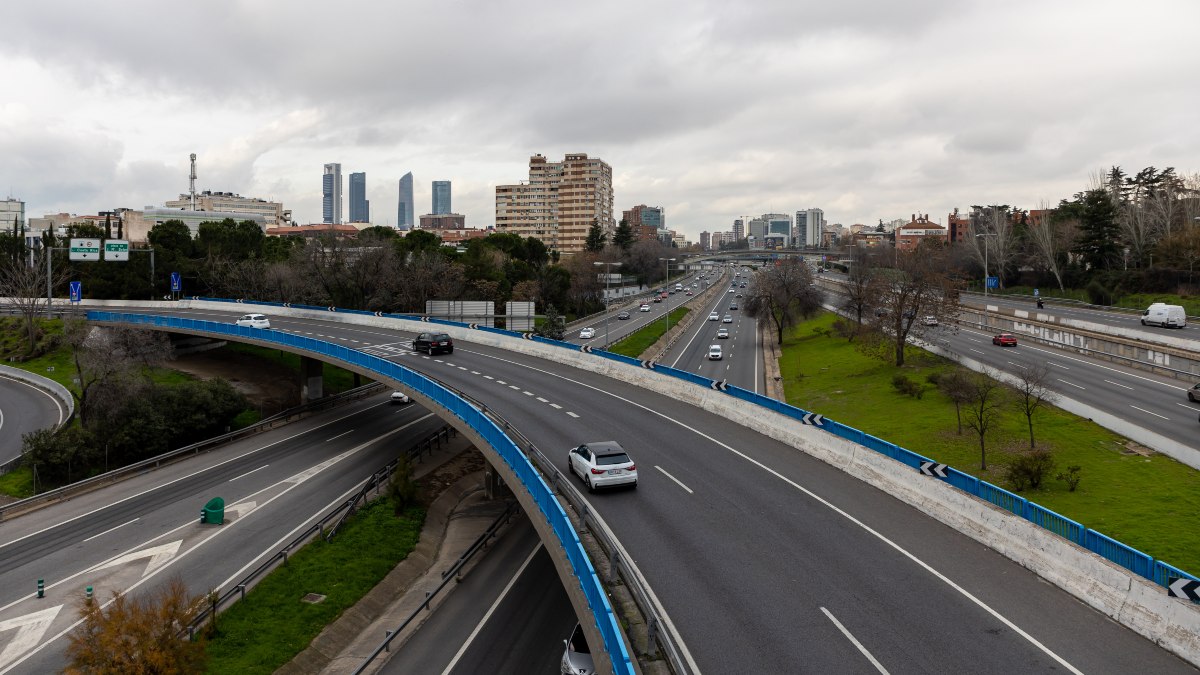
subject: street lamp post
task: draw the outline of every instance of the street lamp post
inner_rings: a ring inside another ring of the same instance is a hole
[[[664,261],[665,267],[665,274],[664,287],[669,287],[669,266],[670,262],[675,261],[675,258],[659,258],[659,260]],[[668,300],[664,313],[664,317],[666,321],[666,331],[669,332],[669,316],[671,308]]]
[[[985,328],[987,324],[988,308],[987,303],[989,275],[988,274],[988,248],[987,239],[985,238],[984,241],[985,254],[984,259],[984,291],[985,301],[983,317],[983,325]],[[997,233],[980,233],[975,235],[977,238],[982,237],[995,237]]]
[[[609,285],[611,278],[611,267],[623,265],[621,262],[608,262],[599,261],[592,263],[596,266],[605,266],[606,271],[605,296],[605,348],[607,349],[610,344],[609,333],[610,308]]]

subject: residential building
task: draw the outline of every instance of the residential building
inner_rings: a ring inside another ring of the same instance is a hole
[[[822,245],[823,238],[822,234],[824,227],[824,215],[823,210],[816,208],[811,208],[806,210],[806,231],[805,240],[808,247],[814,248]]]
[[[743,218],[735,219],[733,223],[733,236],[735,240],[744,239],[746,234],[745,229],[745,223],[749,220],[748,216]]]
[[[337,163],[324,164],[324,171],[322,185],[322,210],[323,222],[329,224],[342,224],[342,182],[341,165]]]
[[[638,225],[631,228],[635,241],[650,240],[656,239],[658,235],[658,227],[651,225]]]
[[[811,247],[807,225],[807,210],[798,210],[795,215],[795,224],[794,228],[795,234],[795,243],[796,247],[802,249]]]
[[[461,214],[447,213],[441,214],[436,213],[421,215],[419,219],[419,228],[423,230],[460,230],[465,228],[465,216]]]
[[[23,201],[10,197],[0,201],[0,232],[4,232],[13,233],[14,221],[16,224],[18,233],[26,227],[25,204]]]
[[[947,221],[948,238],[951,243],[966,241],[970,225],[969,219],[960,215],[959,209],[956,207],[952,213],[948,214]]]
[[[411,172],[407,172],[399,181],[398,190],[397,230],[407,230],[411,229],[416,225],[413,192],[413,176]]]
[[[765,242],[765,236],[768,231],[768,222],[762,218],[756,218],[750,220],[748,224],[749,229],[748,234],[748,239],[750,239],[750,248],[755,249],[760,249],[764,248]]]
[[[366,197],[366,172],[349,173],[349,223],[370,223],[369,201]]]
[[[267,226],[279,227],[291,225],[291,211],[283,209],[283,204],[252,197],[244,197],[236,193],[204,190],[195,194],[195,211],[207,211],[224,213],[251,213],[261,215]],[[192,210],[192,197],[190,193],[181,193],[177,199],[164,201],[165,207],[169,209]],[[226,216],[222,216],[213,220],[222,220]]]
[[[661,207],[652,207],[642,204],[622,212],[622,220],[624,220],[630,225],[634,227],[641,226],[652,226],[658,229],[665,229],[665,220],[664,209]]]
[[[589,158],[586,153],[565,154],[563,162],[548,162],[544,156],[536,154],[529,159],[529,182],[496,186],[495,227],[498,232],[509,232],[524,237],[534,237],[545,243],[548,249],[567,255],[584,251],[589,228],[596,221],[610,238],[616,226],[613,209],[612,168],[599,158]]]
[[[913,214],[911,222],[899,228],[895,232],[896,249],[904,251],[913,251],[923,242],[937,241],[945,244],[948,237],[946,228],[928,219],[928,214]]]
[[[706,231],[702,231],[700,234],[700,245],[703,250],[712,250],[711,240],[711,236],[710,232]]]
[[[432,214],[448,214],[452,213],[451,198],[451,181],[447,180],[443,181],[433,181],[432,186]]]

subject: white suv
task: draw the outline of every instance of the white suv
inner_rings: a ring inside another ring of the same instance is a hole
[[[723,356],[721,346],[715,344],[710,346],[708,354],[708,360],[722,360]]]
[[[716,312],[712,312],[708,317],[709,322],[710,321],[717,321],[719,320],[719,316]]]
[[[262,314],[247,314],[236,320],[236,325],[243,327],[261,328],[266,329],[270,328],[270,324],[268,318]]]

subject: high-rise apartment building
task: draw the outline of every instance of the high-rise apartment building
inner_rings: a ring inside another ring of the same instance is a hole
[[[497,232],[511,232],[520,236],[538,238],[551,250],[567,255],[584,251],[589,228],[596,221],[610,238],[616,226],[613,209],[612,167],[598,158],[589,158],[586,153],[567,154],[562,162],[549,162],[540,153],[532,156],[529,162],[529,180],[515,185],[497,185],[496,190],[495,223]]]
[[[662,207],[650,207],[643,204],[622,212],[622,219],[629,225],[636,241],[657,239],[660,231],[665,230],[665,215]]]
[[[349,173],[349,223],[370,223],[369,201],[366,197],[366,172]]]
[[[330,163],[324,165],[324,172],[322,186],[322,205],[323,223],[332,224],[342,224],[342,176],[340,163]]]
[[[431,214],[446,214],[453,213],[451,206],[451,181],[433,181],[432,186],[432,207]]]
[[[823,223],[824,215],[822,210],[818,208],[809,208],[806,213],[806,245],[810,248],[816,248],[822,246]]]
[[[711,242],[712,236],[710,232],[706,231],[702,231],[700,234],[700,246],[702,250],[711,250],[712,247]]]
[[[796,240],[795,244],[797,248],[808,248],[812,246],[808,238],[807,221],[807,211],[803,210],[798,210],[795,215],[795,223],[794,227],[796,234]]]
[[[733,232],[734,241],[740,240],[745,238],[745,223],[748,218],[734,219],[732,232]]]
[[[404,175],[399,181],[399,195],[397,215],[397,229],[402,230],[407,230],[411,229],[415,226],[416,222],[414,218],[413,183],[413,174],[410,172]]]

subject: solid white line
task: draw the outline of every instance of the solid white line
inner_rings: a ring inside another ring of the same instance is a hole
[[[1102,380],[1113,385],[1120,387],[1130,390],[1132,390],[1135,388],[1106,379]]]
[[[1164,416],[1139,407],[1134,405],[1130,404],[1130,407],[1140,411],[1160,418],[1169,421],[1169,418]]]
[[[267,468],[270,465],[268,464],[247,472],[236,477],[230,479],[226,482],[232,482],[263,469]]]
[[[1176,405],[1183,407],[1184,407],[1190,410],[1194,411],[1197,409],[1193,406],[1188,404],[1180,403],[1177,402]]]
[[[682,488],[690,494],[694,494],[693,490],[688,487],[683,483],[665,470],[660,466],[654,465],[657,470],[670,479],[676,483]]]
[[[1064,380],[1060,378],[1056,378],[1058,381],[1068,385],[1082,390],[1086,390],[1086,388],[1077,384]]]
[[[85,543],[103,535],[130,524],[137,522],[141,518],[136,518],[132,520],[99,533],[87,538],[82,541]]]
[[[819,608],[829,619],[858,649],[870,662],[878,671],[884,675],[888,675],[888,672],[858,640],[833,616],[831,612],[824,607]]]
[[[355,430],[353,429],[350,430],[336,436],[326,440],[325,442],[330,442],[351,433]]]
[[[530,563],[535,554],[543,547],[540,539],[533,549],[485,614],[443,671],[441,675],[447,675],[452,672],[458,662],[490,618],[499,605],[505,598]]]

